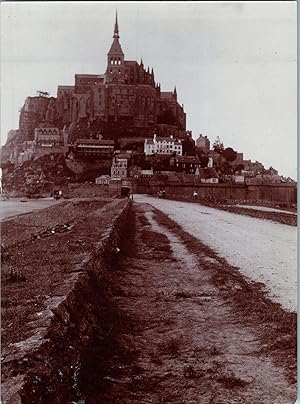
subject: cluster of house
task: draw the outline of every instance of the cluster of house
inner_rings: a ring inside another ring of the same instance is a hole
[[[214,167],[218,177],[219,182],[226,183],[246,184],[250,185],[269,184],[295,182],[293,179],[284,177],[279,175],[277,170],[272,167],[265,169],[264,165],[257,161],[245,160],[242,152],[237,152],[235,160],[230,163],[230,167],[232,168],[232,174],[224,173],[224,162],[226,159],[216,151],[210,149],[210,143],[209,139],[201,134],[196,141],[196,148],[205,152],[209,159],[208,167]]]
[[[15,148],[10,159],[15,165],[19,165],[28,160],[48,154],[57,153],[64,154],[66,158],[75,159],[105,159],[111,161],[111,170],[110,175],[102,176],[96,179],[97,184],[108,184],[110,179],[124,179],[132,177],[138,180],[148,180],[156,174],[170,176],[182,173],[196,176],[201,183],[214,183],[260,184],[269,183],[292,182],[290,178],[286,179],[279,175],[277,171],[271,167],[267,171],[261,163],[243,159],[243,153],[236,153],[236,158],[231,164],[232,169],[230,174],[223,171],[224,157],[219,153],[211,149],[209,139],[201,134],[195,142],[195,150],[206,155],[205,164],[199,157],[199,152],[194,155],[186,155],[182,141],[172,135],[163,137],[154,134],[152,138],[144,138],[144,160],[147,167],[138,167],[134,163],[137,153],[130,150],[115,150],[115,141],[108,139],[102,139],[101,135],[96,139],[79,138],[72,144],[68,144],[68,134],[66,129],[61,130],[55,127],[39,127],[34,130],[34,140],[25,142],[21,145],[22,149]],[[158,159],[162,164],[157,164]]]

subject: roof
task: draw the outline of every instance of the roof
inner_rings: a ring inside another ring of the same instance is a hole
[[[100,79],[104,78],[104,77],[103,73],[102,75],[92,74],[75,74],[75,79],[76,77],[87,78],[102,78]]]
[[[200,134],[198,138],[196,140],[204,139],[209,141],[209,140],[207,136],[207,135]]]
[[[164,141],[169,143],[171,142],[177,145],[181,145],[181,141],[176,140],[175,138],[167,137],[162,137],[156,136],[156,142],[162,142]],[[149,138],[148,138],[144,141],[148,144],[154,144],[154,140]]]
[[[102,176],[95,178],[98,179],[108,179],[111,177],[108,175],[100,175]]]
[[[180,162],[191,163],[200,163],[200,161],[198,157],[190,156],[175,156],[177,157],[173,157],[173,159]]]
[[[120,55],[124,56],[124,54],[122,50],[121,46],[117,37],[114,37],[113,42],[110,49],[108,53],[110,55],[118,56]]]
[[[42,127],[44,126],[36,128],[34,130],[35,133],[39,133],[40,134],[39,132],[46,132],[44,131],[48,132],[47,135],[50,131],[50,133],[54,133],[55,134],[60,133],[60,129],[56,127]]]
[[[116,155],[115,158],[118,159],[127,159],[131,158],[131,155],[127,153],[120,153]]]
[[[106,140],[88,139],[77,139],[75,143],[78,144],[82,143],[86,144],[103,145],[114,145],[114,141],[112,140]]]
[[[164,142],[162,141],[171,142],[177,144],[181,144],[181,142],[176,140],[175,138],[167,137],[158,137],[160,136],[156,137],[156,140],[159,142]]]
[[[58,89],[70,89],[71,90],[75,89],[75,86],[71,85],[58,85]]]
[[[174,97],[174,93],[172,92],[161,92],[161,98],[166,99],[173,99]]]
[[[139,64],[135,61],[124,61],[124,64],[127,65],[133,65],[134,66]]]
[[[199,176],[202,178],[218,178],[218,175],[215,169],[213,168],[199,168]]]

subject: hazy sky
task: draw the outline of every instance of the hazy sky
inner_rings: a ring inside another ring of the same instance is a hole
[[[278,169],[281,174],[296,178],[297,73],[296,57],[297,47],[296,2],[251,2],[244,2],[124,3],[85,2],[1,3],[1,79],[2,83],[1,100],[1,144],[5,142],[8,130],[18,127],[19,110],[22,106],[26,97],[36,95],[36,90],[48,91],[56,97],[57,84],[73,85],[75,73],[101,74],[105,72],[107,52],[111,46],[116,7],[118,9],[120,40],[126,60],[139,60],[142,56],[144,64],[154,68],[155,78],[161,85],[162,91],[170,91],[177,85],[178,101],[184,105],[187,116],[187,129],[192,130],[195,140],[200,133],[208,135],[212,143],[218,135],[225,145],[244,153],[244,157],[260,161],[267,167],[272,166]]]

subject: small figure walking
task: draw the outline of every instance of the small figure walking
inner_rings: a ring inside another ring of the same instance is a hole
[[[193,200],[197,200],[198,195],[196,190],[195,192],[194,190],[193,195]]]

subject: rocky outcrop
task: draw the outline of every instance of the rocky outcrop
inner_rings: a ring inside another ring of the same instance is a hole
[[[3,169],[2,187],[5,192],[13,196],[22,196],[49,195],[53,189],[53,185],[63,185],[69,182],[74,177],[75,177],[73,172],[69,170],[65,163],[65,158],[61,155],[46,155],[34,160],[26,161],[20,166],[16,167],[12,165]]]
[[[55,126],[62,127],[62,123],[58,118],[57,113],[56,98],[50,97],[39,96],[37,97],[27,97],[23,106],[20,112],[19,127],[19,142],[34,140],[34,129],[38,127],[42,124],[46,124],[46,126]]]

